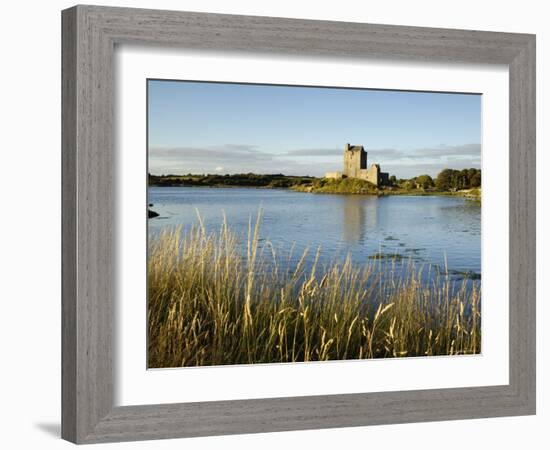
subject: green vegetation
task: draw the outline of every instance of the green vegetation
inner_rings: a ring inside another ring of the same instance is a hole
[[[369,256],[369,259],[377,259],[375,260],[389,259],[393,261],[401,261],[404,257],[403,255],[395,253],[391,254],[379,252],[373,254]]]
[[[481,187],[481,169],[470,168],[461,170],[445,169],[439,173],[435,181],[435,186],[440,190],[463,190]]]
[[[431,176],[430,176],[426,174],[425,175],[421,175],[413,179],[416,185],[415,187],[426,190],[434,187],[434,182]]]
[[[409,179],[397,179],[394,175],[390,176],[388,185],[377,187],[364,180],[353,178],[332,179],[303,176],[288,176],[281,174],[266,174],[262,175],[250,173],[244,174],[221,175],[217,174],[199,175],[149,175],[149,186],[181,186],[228,187],[288,188],[302,192],[342,194],[393,195],[447,195],[460,196],[477,200],[481,199],[481,169],[470,168],[461,170],[445,169],[439,173],[435,180],[429,175],[425,174]]]
[[[394,271],[396,261],[373,259],[360,267],[352,263],[351,258],[320,268],[318,251],[312,268],[306,269],[306,252],[293,270],[286,269],[276,249],[260,239],[260,216],[255,225],[249,227],[246,257],[241,257],[238,238],[224,222],[219,232],[207,233],[201,223],[183,234],[180,229],[166,231],[150,243],[150,256],[148,262],[148,367],[165,367],[336,360],[434,355],[479,354],[481,345],[480,310],[480,293],[475,284],[468,286],[466,281],[455,286],[447,275],[432,274],[434,281],[428,285],[421,282],[422,270],[410,262],[405,273]],[[380,271],[384,273],[384,283],[380,282]]]
[[[282,174],[264,174],[264,175],[249,173],[244,174],[221,175],[217,174],[197,175],[190,174],[186,175],[163,175],[161,176],[149,174],[149,186],[195,186],[218,187],[251,187],[274,188],[288,188],[293,186],[311,182],[315,178],[304,176],[286,176]]]
[[[291,189],[303,192],[347,194],[394,195],[448,195],[464,197],[475,200],[481,200],[481,172],[478,168],[460,170],[446,169],[439,173],[435,180],[429,175],[425,174],[409,179],[398,179],[393,175],[389,177],[389,184],[377,187],[366,181],[353,178],[330,179],[322,178],[316,178],[309,180],[303,180],[300,184],[292,185]]]
[[[312,180],[310,183],[297,185],[293,186],[292,189],[304,192],[330,193],[347,194],[372,194],[376,195],[380,193],[376,186],[367,181],[355,178],[329,179],[321,178]]]
[[[409,180],[404,181],[396,185],[377,187],[366,181],[358,179],[344,178],[339,180],[331,179],[316,179],[311,182],[293,186],[292,185],[291,189],[302,192],[340,194],[360,194],[384,196],[387,195],[405,195],[428,196],[440,195],[441,196],[455,196],[464,197],[473,200],[481,201],[481,189],[477,188],[462,190],[439,190],[435,188],[423,188]]]

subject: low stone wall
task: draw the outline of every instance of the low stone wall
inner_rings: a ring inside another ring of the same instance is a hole
[[[330,179],[341,179],[342,177],[342,172],[334,171],[336,172],[326,172],[325,174],[325,178]]]

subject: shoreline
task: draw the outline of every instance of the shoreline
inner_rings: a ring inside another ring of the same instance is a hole
[[[149,184],[148,187],[170,188],[177,187],[186,188],[237,189],[237,188],[248,189],[282,190],[303,193],[333,195],[347,195],[360,196],[358,195],[383,197],[388,196],[405,196],[416,197],[435,196],[458,197],[473,201],[481,201],[481,195],[472,195],[471,190],[455,191],[442,191],[408,190],[379,190],[376,192],[339,192],[323,191],[317,190],[309,186],[299,189],[295,187],[263,186],[231,185],[223,185],[225,184],[199,186],[191,184],[174,184],[170,185],[162,184]]]

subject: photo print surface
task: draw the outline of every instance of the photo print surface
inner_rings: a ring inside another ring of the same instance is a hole
[[[269,363],[295,363],[382,358],[472,355],[481,352],[481,95],[469,94],[183,81],[151,79],[147,81],[147,146],[148,156],[147,361],[150,368]]]

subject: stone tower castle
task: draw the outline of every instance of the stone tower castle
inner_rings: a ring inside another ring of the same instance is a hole
[[[388,173],[381,172],[380,164],[372,164],[370,168],[367,169],[367,153],[362,145],[351,145],[347,143],[344,148],[343,163],[343,172],[327,172],[324,178],[332,178],[337,179],[345,177],[362,179],[366,181],[370,182],[376,186],[380,186],[388,183],[389,178]]]
[[[353,178],[361,178],[361,171],[366,169],[367,163],[367,153],[365,151],[363,146],[352,146],[348,143],[344,147],[343,170],[343,174],[348,177]]]

